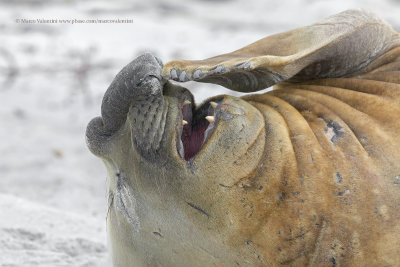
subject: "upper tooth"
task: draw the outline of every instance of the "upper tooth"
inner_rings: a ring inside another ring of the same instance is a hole
[[[205,119],[211,123],[213,123],[215,121],[215,117],[213,116],[206,116]]]
[[[185,120],[183,120],[183,125],[187,125],[189,123]]]
[[[183,106],[190,104],[192,103],[188,100],[185,100],[183,104]]]
[[[216,102],[210,101],[211,106],[215,109],[218,105]]]

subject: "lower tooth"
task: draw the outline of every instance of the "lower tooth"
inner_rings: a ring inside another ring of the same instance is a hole
[[[184,119],[182,123],[184,124],[182,125],[187,125],[189,123],[185,120]]]
[[[209,123],[213,123],[215,121],[215,117],[213,116],[206,116],[205,118]]]

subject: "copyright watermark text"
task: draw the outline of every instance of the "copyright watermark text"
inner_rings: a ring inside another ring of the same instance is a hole
[[[18,18],[14,21],[19,24],[126,24],[133,23],[133,19],[74,19],[30,19]]]

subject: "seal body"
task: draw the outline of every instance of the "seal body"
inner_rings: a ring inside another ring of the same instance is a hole
[[[232,53],[200,61],[172,61],[163,66],[159,60],[148,54],[139,57],[121,71],[109,88],[103,101],[102,116],[90,122],[86,133],[89,148],[104,161],[108,171],[109,206],[107,222],[114,266],[396,266],[400,260],[400,151],[400,36],[386,24],[368,13],[357,11],[347,11],[310,26],[267,38]],[[179,79],[217,83],[239,91],[254,91],[270,84],[278,83],[272,92],[238,98],[224,95],[213,97],[196,108],[190,92],[166,80]]]

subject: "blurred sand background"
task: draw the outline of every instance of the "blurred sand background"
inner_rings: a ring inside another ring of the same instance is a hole
[[[105,188],[106,173],[101,161],[89,153],[84,140],[85,128],[90,119],[99,115],[102,96],[115,75],[125,65],[145,51],[154,53],[165,62],[177,58],[200,59],[235,50],[268,35],[315,22],[325,17],[350,8],[361,8],[372,10],[400,32],[400,0],[357,1],[353,0],[283,0],[279,1],[247,0],[186,0],[111,1],[35,0],[0,0],[0,222],[0,266],[111,266],[107,255],[105,222],[106,210]],[[17,23],[16,19],[130,19],[133,23],[107,24],[69,24]],[[197,103],[212,95],[234,93],[221,87],[203,84],[185,83],[194,94]]]

